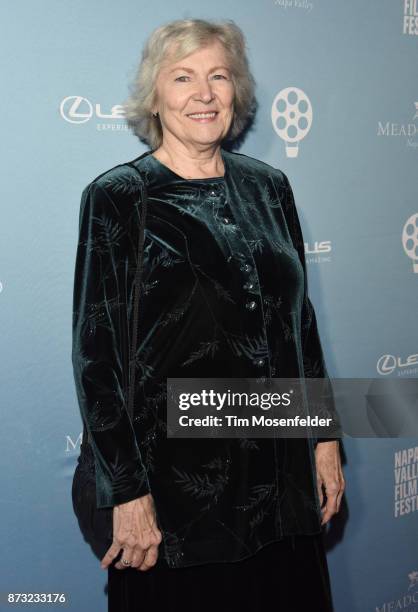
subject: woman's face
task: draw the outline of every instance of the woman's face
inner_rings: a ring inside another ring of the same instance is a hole
[[[174,138],[187,145],[194,146],[216,144],[226,136],[233,118],[234,89],[224,49],[221,42],[217,41],[194,52],[177,62],[167,61],[159,72],[156,85],[157,101],[153,112],[158,111],[163,131],[163,139],[169,135],[170,141]],[[198,117],[192,116],[198,113],[207,113],[214,111],[214,116]]]

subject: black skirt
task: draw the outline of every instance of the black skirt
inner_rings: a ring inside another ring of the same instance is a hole
[[[247,612],[258,612],[270,610],[276,612],[295,612],[309,610],[317,612],[329,612],[333,611],[329,574],[322,533],[314,535],[287,536],[283,540],[267,544],[255,554],[240,561],[208,564],[181,568],[169,568],[160,557],[155,566],[145,572],[130,568],[119,570],[112,564],[108,569],[108,612],[138,612],[155,609],[159,612]]]

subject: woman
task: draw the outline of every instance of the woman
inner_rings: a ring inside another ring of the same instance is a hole
[[[255,112],[254,81],[249,71],[242,31],[231,21],[216,23],[196,19],[174,21],[155,30],[146,44],[135,85],[126,107],[129,126],[152,150],[97,177],[83,190],[74,292],[73,363],[80,409],[91,444],[83,443],[73,487],[76,511],[83,512],[82,464],[93,456],[98,508],[113,508],[113,540],[101,562],[108,571],[109,610],[130,611],[148,604],[167,610],[265,610],[272,597],[280,610],[313,609],[323,612],[332,609],[328,572],[320,528],[339,510],[344,485],[337,440],[287,439],[167,439],[165,418],[167,377],[327,377],[314,314],[307,292],[303,239],[289,181],[283,172],[251,157],[228,151],[222,146],[239,136]],[[133,333],[138,333],[139,342],[133,366],[137,381],[132,416],[127,409],[126,392],[130,381],[129,354]],[[136,323],[133,280],[138,258],[142,258],[142,279]],[[145,238],[137,250],[139,221],[145,213]]]

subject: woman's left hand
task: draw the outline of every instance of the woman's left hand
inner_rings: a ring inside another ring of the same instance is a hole
[[[340,455],[339,444],[338,440],[321,441],[317,445],[315,451],[318,492],[322,515],[321,525],[327,524],[331,517],[339,511],[342,497],[345,489],[345,482],[342,469]],[[325,489],[326,503],[323,508],[324,496],[322,485]]]

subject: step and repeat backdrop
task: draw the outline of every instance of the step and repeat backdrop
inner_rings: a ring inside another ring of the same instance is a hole
[[[382,0],[375,2],[332,0],[270,0],[154,1],[40,1],[3,4],[1,37],[3,74],[2,179],[0,293],[1,327],[2,467],[1,471],[2,563],[0,590],[4,599],[6,593],[48,592],[66,594],[66,609],[82,612],[106,610],[106,574],[81,536],[71,503],[71,485],[81,440],[81,420],[75,393],[71,361],[72,290],[81,191],[94,177],[117,164],[138,157],[147,148],[127,129],[122,108],[146,38],[155,27],[177,18],[233,19],[245,33],[251,67],[257,83],[258,110],[253,126],[238,150],[283,170],[291,182],[303,229],[311,297],[315,309],[329,373],[333,377],[383,378],[418,377],[418,78],[418,2],[414,0]],[[336,612],[418,610],[418,440],[414,438],[359,439],[344,438],[344,469],[347,485],[343,508],[327,528],[326,543]],[[299,610],[296,591],[294,610]]]

